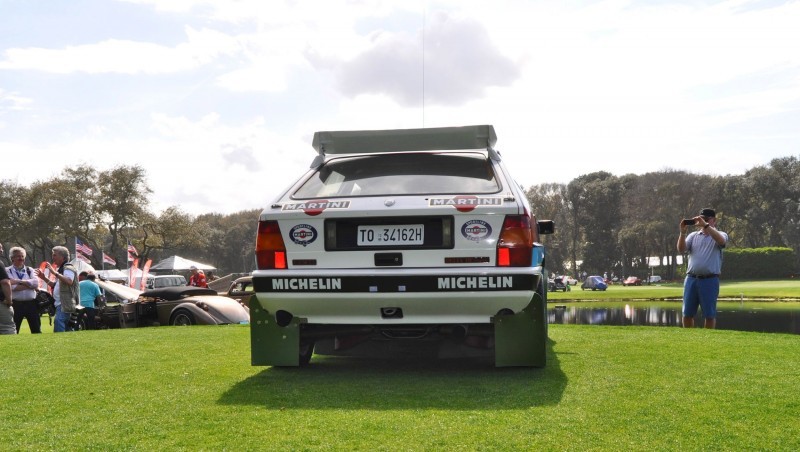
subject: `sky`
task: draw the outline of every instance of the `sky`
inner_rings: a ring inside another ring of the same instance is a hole
[[[139,165],[146,170],[153,213],[175,206],[192,215],[262,209],[307,170],[316,153],[310,144],[315,131],[410,128],[493,124],[498,135],[497,148],[521,186],[562,182],[596,171],[639,174],[672,169],[712,175],[739,174],[779,157],[800,156],[800,2],[767,0],[673,1],[397,0],[288,0],[0,0],[0,155],[5,164],[0,178],[25,186],[57,176],[64,168],[87,164],[104,171],[120,165]]]

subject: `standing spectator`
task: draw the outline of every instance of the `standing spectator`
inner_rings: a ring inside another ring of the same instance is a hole
[[[723,250],[727,243],[728,237],[727,233],[716,230],[716,217],[714,209],[704,208],[693,220],[696,231],[686,235],[689,224],[685,221],[681,221],[677,249],[681,253],[688,253],[687,275],[684,283],[683,306],[683,327],[688,328],[694,327],[694,318],[700,306],[705,319],[704,324],[705,328],[715,328],[716,322],[716,308],[720,285],[719,280],[719,275],[721,271]]]
[[[55,274],[56,278],[55,281],[51,281],[42,269],[36,269],[37,276],[46,282],[53,290],[53,297],[55,300],[56,313],[54,325],[54,332],[66,332],[66,325],[71,313],[75,312],[76,306],[79,302],[77,274],[75,267],[69,263],[70,254],[68,249],[63,246],[57,246],[52,249],[52,263],[46,263],[46,267],[50,274]]]
[[[41,333],[41,319],[36,302],[36,297],[38,289],[38,279],[33,269],[25,265],[26,255],[26,250],[21,247],[12,247],[10,250],[10,256],[12,265],[6,269],[11,281],[13,299],[14,315],[14,321],[17,333],[19,332],[23,319],[27,320],[31,333]]]
[[[98,297],[102,295],[99,285],[95,281],[95,275],[84,271],[79,274],[80,305],[84,307],[84,314],[86,317],[86,327],[88,330],[92,330],[96,329],[95,317],[96,313],[96,306],[95,302]]]
[[[195,266],[190,266],[191,273],[190,279],[188,285],[191,286],[202,287],[207,288],[208,286],[206,278],[203,272]]]
[[[5,268],[3,265],[0,265],[0,287],[2,290],[0,293],[0,334],[16,334],[13,317],[14,313],[12,305],[12,298],[11,283]]]

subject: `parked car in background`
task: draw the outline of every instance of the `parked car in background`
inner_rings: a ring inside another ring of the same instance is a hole
[[[145,289],[157,289],[167,287],[172,287],[187,286],[187,281],[183,275],[148,275],[145,281]],[[141,281],[141,277],[136,277],[133,287],[137,288],[140,287]]]
[[[155,275],[147,279],[147,287],[150,289],[156,289],[168,287],[178,287],[187,285],[187,281],[183,275]]]
[[[608,286],[604,280],[602,276],[592,275],[594,276],[588,276],[585,281],[581,285],[582,290],[590,289],[594,291],[597,290],[605,291]]]
[[[564,292],[571,290],[569,286],[566,282],[566,278],[562,276],[557,276],[552,279],[548,281],[548,290],[552,292],[558,291],[560,290]]]
[[[622,286],[639,286],[642,284],[642,280],[639,278],[635,276],[630,276],[624,280],[622,284],[624,285]]]
[[[497,138],[492,125],[392,130],[328,131],[314,133],[313,146],[317,153],[308,172],[275,198],[260,214],[256,240],[257,269],[252,273],[256,296],[251,299],[251,364],[258,365],[297,366],[307,364],[312,354],[348,356],[386,356],[424,350],[444,356],[483,356],[494,359],[495,366],[544,366],[547,353],[546,281],[543,276],[544,248],[539,234],[553,233],[553,221],[538,221],[523,191],[494,147]]]
[[[660,276],[656,275],[652,275],[648,277],[648,283],[652,284],[653,283],[658,283],[662,282],[662,278]]]
[[[246,277],[241,277],[232,282],[226,294],[225,295],[230,298],[235,299],[240,302],[243,306],[247,307],[249,312],[249,304],[250,298],[254,295],[255,291],[253,287],[252,276],[244,276]]]

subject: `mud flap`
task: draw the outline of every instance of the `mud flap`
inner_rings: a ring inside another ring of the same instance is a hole
[[[282,327],[278,326],[273,315],[263,309],[257,299],[254,296],[251,300],[251,318],[250,322],[251,340],[251,366],[300,366],[300,327],[301,319],[294,318],[289,325]]]
[[[536,292],[529,305],[522,311],[513,315],[502,315],[493,317],[495,340],[495,367],[525,366],[530,367],[544,367],[546,363],[547,327],[546,305],[542,295]]]

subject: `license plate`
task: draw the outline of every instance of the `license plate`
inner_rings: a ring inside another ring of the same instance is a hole
[[[379,225],[364,225],[358,227],[357,246],[378,246],[401,245],[422,245],[424,242],[424,228],[422,224],[414,225],[389,225],[385,226]]]

